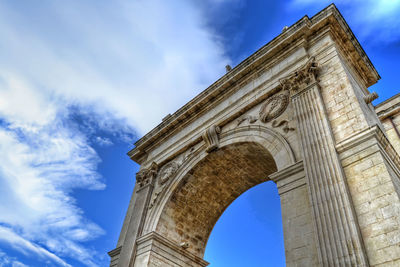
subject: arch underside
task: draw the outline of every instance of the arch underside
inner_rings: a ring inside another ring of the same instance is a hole
[[[209,154],[199,162],[183,177],[172,195],[163,210],[157,225],[156,231],[163,236],[172,241],[178,243],[187,242],[190,246],[186,249],[199,257],[203,257],[208,238],[215,224],[226,208],[240,195],[252,187],[268,180],[268,175],[277,171],[277,166],[273,157],[262,145],[252,142],[240,142],[223,147]]]

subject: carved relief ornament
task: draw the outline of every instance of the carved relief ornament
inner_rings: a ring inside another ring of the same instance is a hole
[[[221,130],[219,126],[213,125],[205,131],[202,136],[203,139],[206,144],[206,150],[208,153],[218,148],[219,144],[219,138],[218,134],[219,134]]]
[[[311,57],[304,65],[294,72],[285,78],[280,80],[280,89],[284,92],[282,93],[276,94],[269,97],[263,104],[260,109],[259,114],[260,122],[267,123],[277,118],[284,113],[287,108],[289,104],[289,98],[290,92],[296,92],[301,89],[307,86],[316,81],[317,69],[318,66],[316,62],[314,57]],[[292,129],[293,128],[287,128],[288,131]]]
[[[286,93],[282,93],[284,94],[280,94],[274,95],[268,98],[263,104],[260,109],[259,113],[260,121],[266,123],[271,121],[274,119],[279,117],[286,109],[289,103],[289,95]]]
[[[159,174],[158,175],[158,180],[159,184],[163,185],[164,184],[175,174],[179,167],[179,164],[173,161],[171,161],[163,166],[160,170]]]
[[[148,184],[152,184],[155,179],[156,176],[158,171],[158,166],[154,161],[149,168],[144,168],[137,173],[136,176],[136,181],[140,188]]]
[[[177,172],[181,165],[185,163],[193,154],[195,149],[193,147],[189,149],[189,150],[180,163],[173,161],[169,162],[162,167],[161,168],[158,173],[157,178],[159,186],[154,191],[148,208],[150,209],[155,205],[158,200],[159,197],[163,191],[166,186],[166,184]]]
[[[317,81],[317,75],[318,65],[316,61],[315,62],[315,57],[311,57],[304,65],[294,72],[287,77],[280,80],[280,84],[281,84],[283,90],[293,91],[295,92],[303,88],[304,88],[312,83]]]

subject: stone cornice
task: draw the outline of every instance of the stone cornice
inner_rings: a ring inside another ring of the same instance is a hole
[[[393,116],[400,112],[400,102],[393,104],[389,105],[391,106],[386,105],[393,101],[394,103],[397,98],[400,98],[400,93],[399,93],[384,101],[375,106],[375,111],[376,111],[379,118],[382,121],[389,117]],[[386,106],[386,110],[385,108]]]
[[[345,21],[335,6],[333,3],[310,19],[307,15],[285,30],[279,35],[261,48],[222,77],[210,86],[173,114],[169,116],[143,137],[135,143],[135,148],[128,152],[129,157],[139,163],[143,162],[146,155],[147,147],[155,144],[187,123],[191,121],[205,108],[213,104],[217,104],[219,99],[239,89],[240,85],[244,78],[254,71],[258,71],[276,57],[285,51],[289,50],[294,44],[299,45],[299,40],[303,39],[307,40],[308,37],[325,27],[329,27],[333,35],[341,37],[344,43],[351,44],[346,46],[345,51],[351,51],[348,55],[356,59],[348,59],[353,62],[355,61],[359,64],[353,64],[362,77],[367,77],[365,84],[367,87],[375,83],[380,78],[374,67],[356,39]],[[306,41],[302,44],[306,46]]]
[[[123,246],[120,246],[108,252],[108,254],[110,257],[114,257],[120,254],[122,247]]]
[[[185,256],[189,259],[196,263],[197,263],[202,266],[206,266],[210,264],[209,263],[201,258],[184,249],[183,247],[178,245],[157,233],[158,232],[151,232],[147,234],[146,234],[138,239],[137,241],[138,249],[140,248],[141,244],[148,242],[154,243],[154,241],[158,242],[166,246],[172,250],[175,251],[179,251],[179,253]],[[146,251],[151,250],[151,246],[148,246],[146,250]]]
[[[298,173],[303,170],[304,170],[303,161],[301,160],[291,165],[280,171],[278,171],[270,175],[269,176],[270,179],[276,183],[279,181]]]
[[[336,145],[336,149],[339,154],[345,153],[347,151],[352,151],[351,149],[359,145],[368,143],[367,141],[372,139],[376,140],[376,141],[385,153],[385,156],[392,161],[395,167],[394,169],[400,169],[400,157],[390,142],[387,137],[379,126],[375,125],[368,128],[344,140]]]

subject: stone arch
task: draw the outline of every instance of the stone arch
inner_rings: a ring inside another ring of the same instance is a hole
[[[254,54],[241,63],[175,113],[164,118],[161,124],[135,143],[136,147],[127,154],[142,166],[136,177],[136,185],[116,248],[109,252],[112,266],[206,266],[202,253],[209,227],[232,199],[254,184],[270,179],[277,184],[282,209],[286,262],[287,266],[347,266],[392,265],[400,262],[399,242],[393,242],[393,236],[399,236],[400,230],[392,227],[393,223],[400,225],[400,217],[396,209],[400,204],[398,189],[399,158],[381,124],[370,102],[373,98],[366,89],[378,80],[379,76],[335,6],[331,5],[311,18],[304,17]],[[219,192],[205,196],[218,204],[215,208],[202,205],[199,190],[223,177],[215,170],[237,173],[236,178],[227,181],[221,188],[238,188],[237,192],[231,189],[224,199]],[[204,218],[178,218],[174,211],[197,207],[193,205],[178,207],[173,203],[198,198],[198,209],[205,208],[211,217],[207,224]],[[170,170],[161,181],[159,176],[167,160],[183,152],[194,143],[195,151],[176,157],[180,166],[170,177]],[[276,94],[286,89],[292,116],[277,110]],[[296,158],[292,153],[288,143],[280,134],[256,124],[269,124],[286,135],[296,147]],[[391,99],[378,114],[382,120],[396,111],[391,105],[397,103]],[[237,168],[233,153],[244,166],[254,164],[253,170]],[[232,128],[235,119],[250,126]],[[247,176],[252,183],[232,184],[232,180],[244,181]],[[209,168],[222,159],[222,167]],[[184,236],[185,223],[189,230],[192,235]],[[198,181],[191,187],[197,190],[189,192],[191,181]],[[262,108],[261,114],[255,114],[260,103]],[[187,198],[182,192],[193,195]],[[185,222],[176,228],[178,221]],[[200,229],[191,232],[190,227]],[[229,169],[223,165],[234,166]]]
[[[166,238],[178,244],[186,242],[189,246],[187,250],[202,259],[209,235],[215,224],[226,208],[240,195],[252,187],[269,180],[268,176],[273,173],[295,163],[295,157],[289,144],[283,136],[277,132],[264,126],[250,125],[220,133],[219,149],[210,153],[205,153],[205,146],[202,146],[194,157],[181,167],[174,180],[168,187],[158,206],[149,217],[148,223],[145,231],[149,232],[154,231]]]

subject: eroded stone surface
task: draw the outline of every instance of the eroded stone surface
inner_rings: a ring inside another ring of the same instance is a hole
[[[238,143],[240,144],[231,145],[211,153],[193,168],[191,172],[186,176],[175,191],[163,212],[156,230],[164,236],[178,243],[185,241],[189,243],[188,250],[202,258],[208,238],[214,225],[227,206],[241,194],[250,188],[260,183],[268,180],[268,175],[276,171],[276,165],[271,155],[262,147],[254,143]]]

